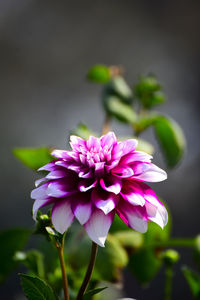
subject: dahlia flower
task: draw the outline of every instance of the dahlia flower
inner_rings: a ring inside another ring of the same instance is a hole
[[[83,225],[90,239],[103,247],[110,227],[113,221],[115,213],[122,219],[125,224],[135,230],[143,233],[147,231],[148,220],[155,222],[163,228],[166,224],[168,218],[167,211],[154,192],[145,182],[157,182],[165,180],[167,177],[166,172],[151,163],[152,156],[140,151],[136,151],[137,144],[137,140],[131,139],[124,141],[118,142],[114,133],[111,132],[99,138],[91,136],[87,141],[77,136],[70,136],[71,151],[61,150],[55,150],[51,153],[56,159],[38,170],[50,171],[47,176],[36,181],[36,188],[32,191],[31,196],[35,201],[33,207],[33,216],[35,219],[38,209],[53,203],[52,214],[52,222],[56,230],[62,234],[67,230],[75,218]]]

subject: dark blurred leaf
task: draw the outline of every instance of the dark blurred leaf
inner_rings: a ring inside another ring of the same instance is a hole
[[[200,272],[200,235],[198,235],[195,240],[194,256],[194,258]]]
[[[30,168],[36,170],[41,167],[53,160],[55,159],[50,154],[51,150],[50,149],[45,147],[40,147],[42,148],[16,148],[13,150],[13,154],[25,165]]]
[[[87,74],[88,79],[94,82],[101,83],[107,83],[111,78],[111,74],[109,69],[110,68],[104,65],[96,65],[92,67],[91,67],[88,72],[88,76]]]
[[[73,130],[71,132],[72,135],[75,135],[80,137],[86,140],[92,135],[95,136],[96,134],[89,129],[85,124],[81,123],[79,123],[77,127]]]
[[[161,87],[161,86],[157,81],[156,77],[152,75],[149,76],[140,78],[138,83],[134,86],[134,94],[137,99],[142,103],[143,107],[148,109],[153,107],[164,102],[165,101],[165,97],[163,93],[161,91],[160,93]]]
[[[28,269],[28,271],[41,278],[44,278],[44,269],[43,254],[40,252],[36,250],[31,250],[27,252],[16,252],[14,257],[15,261],[23,263]]]
[[[19,251],[23,249],[23,248],[26,244],[28,239],[31,232],[32,231],[25,229],[21,228],[11,229],[0,232],[0,282],[2,282],[16,266],[17,263],[14,259],[14,255],[16,251]]]
[[[102,287],[104,288],[97,288],[89,291],[85,293],[84,298],[83,296],[83,300],[90,300],[93,295],[98,294],[104,290],[108,288],[106,287]]]
[[[51,287],[44,281],[39,278],[35,276],[31,276],[24,274],[20,274],[21,279],[21,283],[25,294],[28,300],[56,300],[56,298]]]
[[[164,155],[168,166],[170,167],[174,167],[181,159],[184,153],[185,145],[185,140],[183,132],[179,125],[173,120],[165,117],[163,116],[159,116],[156,121],[155,119],[154,125],[155,133]]]
[[[195,272],[191,270],[187,267],[186,266],[182,268],[183,273],[187,282],[189,286],[191,291],[194,298],[199,300],[200,298],[200,275]]]
[[[133,98],[133,94],[131,89],[123,77],[119,76],[117,76],[113,78],[112,79],[106,86],[104,90],[104,94],[109,95],[118,96],[122,102],[129,103],[131,102]]]
[[[125,123],[129,123],[131,124],[135,122],[136,118],[136,114],[133,110],[132,106],[121,101],[119,97],[118,96],[110,95],[104,95],[104,96],[103,100],[105,109],[108,115],[109,115],[112,117],[114,117],[120,121]]]

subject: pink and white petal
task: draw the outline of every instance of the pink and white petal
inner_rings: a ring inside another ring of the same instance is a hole
[[[87,146],[88,150],[95,149],[96,147],[96,151],[99,151],[100,147],[100,142],[99,138],[92,136],[91,135],[87,141]]]
[[[134,176],[134,178],[141,181],[152,182],[159,182],[164,180],[167,179],[167,173],[165,171],[153,164],[150,164],[150,168],[148,170],[141,174],[136,176]]]
[[[119,161],[123,154],[123,150],[124,146],[123,142],[119,142],[117,143],[113,146],[112,153],[112,160],[116,160]]]
[[[119,196],[116,195],[112,193],[110,193],[103,191],[95,189],[92,191],[91,198],[91,199],[95,206],[103,211],[106,215],[112,211],[116,206],[119,200]]]
[[[136,161],[147,162],[151,162],[152,156],[144,152],[136,151],[132,152],[134,153],[130,153],[126,155],[121,158],[120,163],[121,164],[127,165],[132,163]]]
[[[122,142],[123,144],[123,155],[125,155],[129,153],[133,153],[131,152],[135,151],[136,148],[138,144],[138,141],[135,139],[129,139],[127,140]]]
[[[55,200],[51,198],[46,200],[41,200],[39,199],[35,200],[34,204],[33,205],[32,211],[33,219],[36,220],[37,213],[39,209],[47,205],[51,204],[51,203]]]
[[[52,222],[55,228],[59,233],[63,234],[69,227],[72,224],[74,217],[71,207],[70,201],[66,200],[64,200],[55,204],[52,210],[52,214],[51,219],[52,217]]]
[[[142,162],[136,161],[138,162],[135,162],[129,165],[132,169],[134,173],[134,177],[144,173],[148,171],[151,168],[151,164],[149,163]]]
[[[79,172],[78,176],[81,178],[85,178],[85,179],[93,177],[93,174],[90,169],[90,171],[87,170],[89,169],[82,171]]]
[[[126,214],[128,221],[130,227],[139,232],[144,233],[146,232],[148,227],[148,223],[146,219],[144,219],[142,215],[141,215],[136,211],[134,212],[127,212]]]
[[[47,190],[47,195],[52,197],[61,198],[72,194],[71,191],[66,191],[64,185],[62,184],[58,181],[54,181],[50,183],[49,184]]]
[[[81,225],[85,224],[89,219],[91,215],[92,211],[92,206],[90,202],[81,202],[76,205],[74,205],[74,207],[73,212],[76,218],[77,218]]]
[[[113,144],[116,144],[117,140],[115,135],[114,132],[110,132],[100,138],[101,145],[103,148],[106,144],[107,145],[109,149]]]
[[[59,170],[52,171],[45,177],[48,179],[57,179],[62,178],[66,176],[66,171],[61,169],[61,168],[58,168],[62,170]]]
[[[105,179],[101,178],[100,180],[100,184],[102,188],[106,191],[111,192],[117,195],[118,194],[120,193],[122,186],[122,181],[120,179],[113,176],[111,177],[110,175],[109,181]]]
[[[128,201],[128,202],[133,205],[137,205],[144,206],[145,205],[145,201],[144,196],[139,190],[133,188],[133,189],[128,192],[124,193],[122,192],[120,193],[124,200]]]
[[[97,162],[99,163],[95,163],[95,175],[99,176],[103,174],[104,172],[105,162]]]
[[[157,224],[163,229],[166,224],[167,224],[168,220],[168,215],[167,211],[164,206],[155,207],[155,206],[151,204],[150,204],[147,200],[145,205],[148,217],[148,220],[152,221]]]
[[[32,190],[31,194],[31,198],[33,199],[37,199],[44,200],[48,197],[47,193],[48,183],[46,183],[44,184],[39,187],[36,187],[38,188]]]
[[[98,209],[96,209],[92,214],[88,222],[84,225],[85,229],[91,240],[98,244],[99,246],[104,247],[104,244],[109,230],[113,220],[114,216],[114,212],[112,212],[106,215],[100,210]]]
[[[60,150],[56,149],[52,151],[51,154],[53,156],[60,159],[68,159],[69,157],[69,153],[68,155],[69,151],[65,150]]]
[[[39,168],[38,171],[53,171],[55,168],[56,161],[53,161]]]
[[[37,188],[40,184],[45,182],[46,180],[47,182],[47,177],[42,177],[44,178],[41,178],[35,181],[35,185]]]
[[[84,147],[85,149],[86,145],[86,141],[83,139],[77,136],[73,135],[71,136],[70,137],[70,144],[73,150],[78,151],[80,151],[80,147]]]
[[[119,177],[124,178],[128,178],[133,176],[134,174],[133,170],[131,170],[133,169],[127,166],[119,166],[115,167],[114,169],[112,169],[111,173],[116,176]]]

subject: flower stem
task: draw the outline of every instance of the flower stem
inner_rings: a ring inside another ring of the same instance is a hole
[[[170,265],[166,266],[165,277],[166,275],[165,284],[165,289],[164,300],[170,300],[171,298],[172,287],[173,271],[173,265],[169,266]]]
[[[88,285],[91,278],[91,277],[94,267],[96,259],[97,252],[98,248],[98,245],[96,243],[92,242],[92,246],[90,259],[88,267],[83,281],[77,296],[76,300],[82,300],[83,297]]]
[[[110,116],[106,115],[103,126],[102,131],[102,135],[103,135],[107,134],[110,130],[111,129],[110,122]]]
[[[60,246],[57,242],[56,245],[56,249],[57,247],[60,262],[62,274],[63,285],[64,293],[64,300],[69,300],[68,282],[68,281],[66,273],[66,269],[64,259],[63,248],[64,250],[64,239],[63,237],[62,243]]]

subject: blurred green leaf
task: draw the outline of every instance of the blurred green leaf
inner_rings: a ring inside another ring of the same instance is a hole
[[[42,148],[17,148],[13,149],[13,153],[23,164],[32,169],[36,170],[46,164],[55,159],[50,154],[51,150],[50,149],[45,147],[40,147]]]
[[[154,153],[154,146],[150,143],[145,140],[138,138],[137,137],[138,143],[138,145],[136,149],[138,151],[142,151],[147,153],[151,155],[155,154]]]
[[[133,98],[133,94],[131,89],[123,77],[119,76],[115,76],[106,86],[104,90],[104,94],[116,96],[118,96],[122,102],[129,103],[131,103]]]
[[[46,282],[35,276],[31,276],[24,274],[19,274],[21,278],[21,283],[25,294],[28,300],[56,300],[56,298],[52,289]]]
[[[131,230],[124,230],[122,231],[117,231],[114,235],[122,246],[126,248],[131,248],[136,249],[141,247],[143,243],[144,239],[143,235],[141,233]]]
[[[195,261],[198,267],[199,272],[200,270],[200,235],[198,235],[195,240],[194,256]]]
[[[71,131],[71,135],[75,135],[80,137],[86,140],[92,135],[92,136],[96,136],[96,134],[88,128],[85,124],[81,123],[79,123],[77,127],[73,130]]]
[[[108,115],[115,118],[120,121],[126,123],[130,123],[130,124],[134,123],[137,117],[135,112],[133,110],[132,106],[121,101],[119,97],[118,96],[110,95],[105,95],[103,99],[104,105],[104,107]]]
[[[98,288],[91,290],[87,291],[83,297],[83,300],[91,300],[91,297],[102,292],[104,290],[108,288],[106,287],[102,287],[104,288]]]
[[[135,276],[141,284],[147,284],[155,277],[159,270],[162,264],[162,259],[160,254],[162,250],[160,247],[155,247],[152,245],[156,242],[168,240],[170,235],[171,227],[171,219],[169,214],[169,219],[168,223],[163,230],[156,224],[152,222],[148,222],[148,230],[143,236],[144,239],[143,246],[130,257],[129,264],[128,266],[130,270]]]
[[[104,65],[96,65],[92,67],[89,70],[87,75],[88,79],[94,82],[99,83],[107,83],[111,78],[111,74],[109,69],[110,68]]]
[[[43,260],[44,258],[42,253],[36,250],[30,250],[27,252],[19,252],[21,251],[16,252],[14,257],[15,261],[23,263],[28,269],[30,272],[37,276],[41,278],[44,278],[44,264]]]
[[[154,125],[155,133],[162,150],[165,157],[166,162],[169,167],[173,167],[180,161],[183,156],[185,147],[185,140],[183,132],[179,125],[173,120],[165,117],[163,116],[159,116],[156,121],[155,119]]]
[[[138,83],[134,86],[134,94],[137,99],[142,103],[143,107],[149,109],[164,102],[165,101],[165,97],[163,93],[161,91],[160,93],[161,87],[161,86],[157,81],[156,77],[152,75],[148,75],[150,76],[142,77],[140,78]]]
[[[184,134],[182,130],[178,124],[172,119],[162,115],[155,113],[150,113],[140,117],[136,122],[134,126],[137,132],[142,132],[150,126],[154,126],[155,134],[164,155],[168,167],[173,167],[180,161],[183,156],[186,144]]]
[[[187,267],[186,266],[182,268],[183,273],[188,284],[192,293],[193,297],[196,299],[200,299],[200,275],[193,271]]]
[[[105,248],[99,247],[96,263],[95,268],[95,272],[97,272],[102,280],[109,281],[118,280],[121,276],[121,272],[122,268],[126,266],[128,263],[128,257],[127,253],[121,245],[119,241],[113,235],[109,234],[108,234],[106,242]]]
[[[0,283],[4,281],[11,271],[14,270],[17,264],[15,260],[14,259],[14,255],[16,251],[19,251],[23,249],[23,248],[26,244],[29,237],[31,233],[31,231],[26,229],[20,228],[16,228],[14,229],[10,229],[3,231],[0,232],[0,246],[1,244],[0,251]]]

